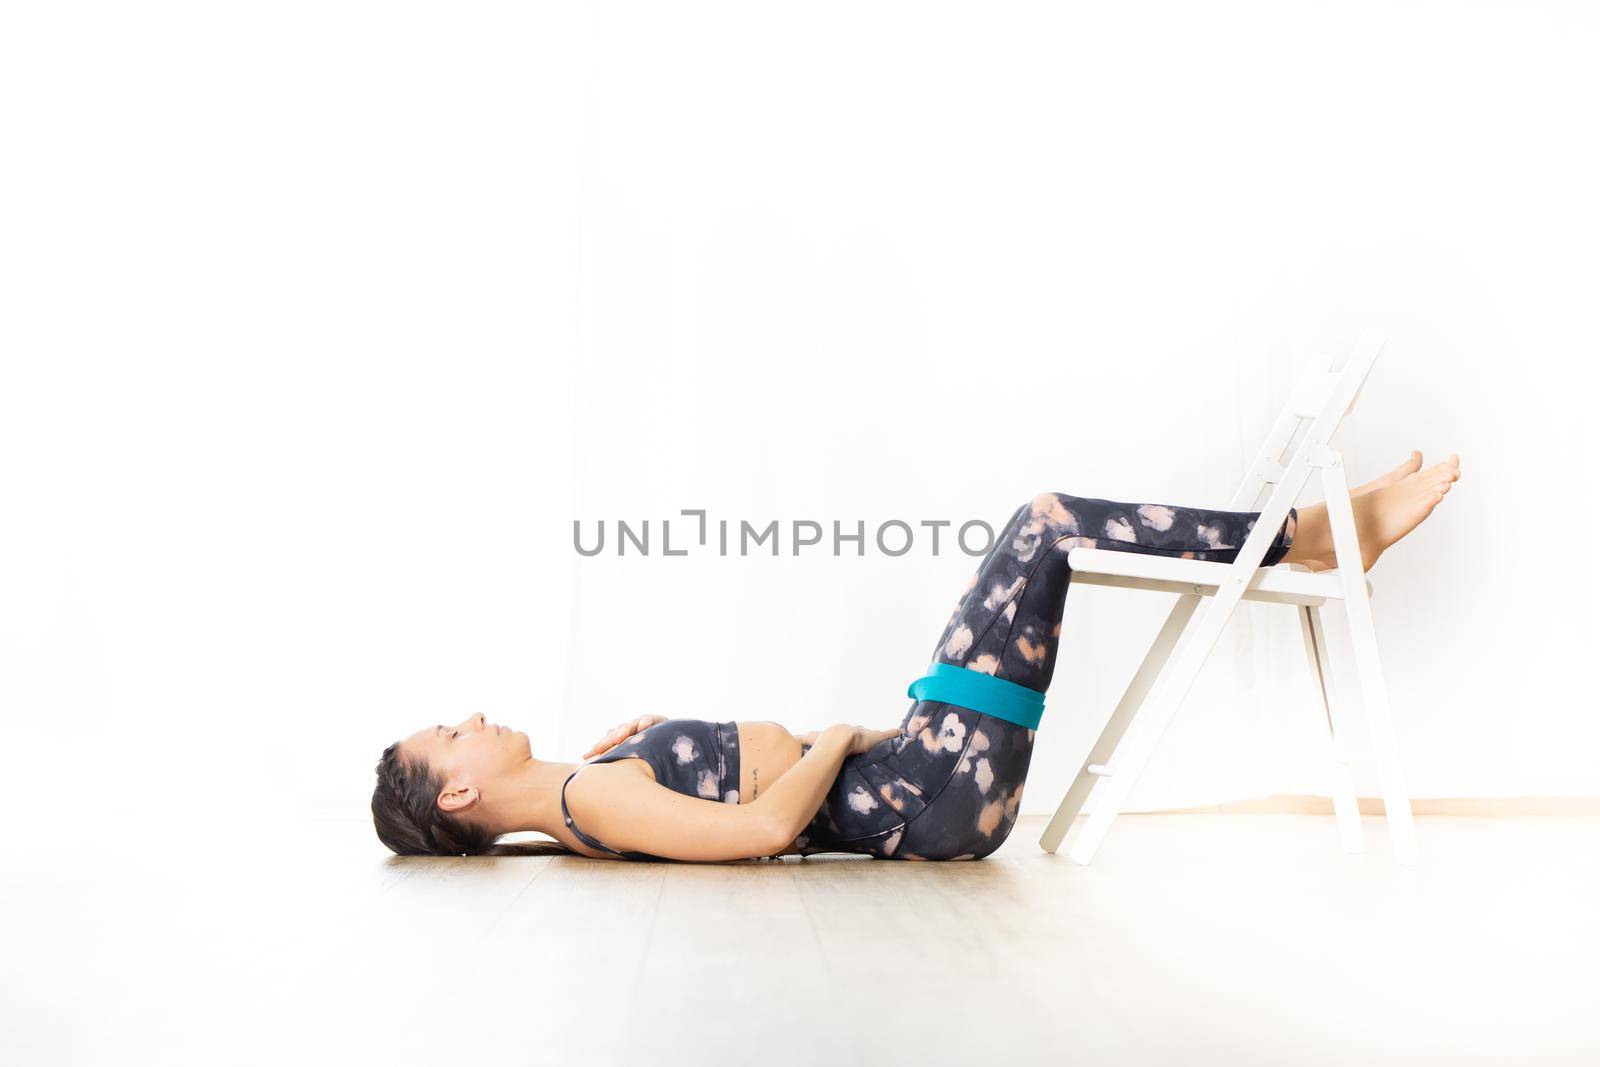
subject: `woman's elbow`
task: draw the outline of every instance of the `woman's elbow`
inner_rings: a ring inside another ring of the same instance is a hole
[[[750,855],[770,856],[782,852],[795,838],[797,831],[792,831],[789,820],[780,816],[778,812],[764,812],[757,814],[752,808],[753,822],[752,833],[747,846],[753,850]]]

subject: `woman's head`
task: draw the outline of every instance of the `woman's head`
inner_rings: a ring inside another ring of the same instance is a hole
[[[502,795],[532,755],[526,734],[487,723],[481,713],[453,726],[436,725],[425,728],[385,748],[376,770],[378,778],[371,805],[377,835],[392,851],[405,855],[452,855],[500,852],[493,847],[497,836],[511,829],[500,824],[488,798]]]

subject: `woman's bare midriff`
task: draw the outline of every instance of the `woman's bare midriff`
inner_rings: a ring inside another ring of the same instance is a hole
[[[768,721],[742,722],[738,724],[740,740],[740,804],[752,803],[782,775],[802,759],[803,751],[800,741],[788,729],[777,723]]]

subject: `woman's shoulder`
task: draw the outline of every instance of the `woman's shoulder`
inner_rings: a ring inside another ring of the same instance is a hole
[[[623,761],[600,763],[601,756],[595,760],[575,767],[562,784],[561,803],[567,816],[585,823],[585,817],[592,819],[591,805],[594,800],[615,792],[619,785],[630,783],[641,777],[656,784],[655,774],[648,761]]]

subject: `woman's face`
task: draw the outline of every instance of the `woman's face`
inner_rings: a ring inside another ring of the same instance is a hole
[[[524,733],[486,722],[481,712],[455,725],[435,725],[418,731],[403,740],[402,749],[409,758],[424,760],[433,772],[443,777],[445,785],[439,804],[448,812],[472,806],[483,790],[510,774],[532,757],[529,739]]]

